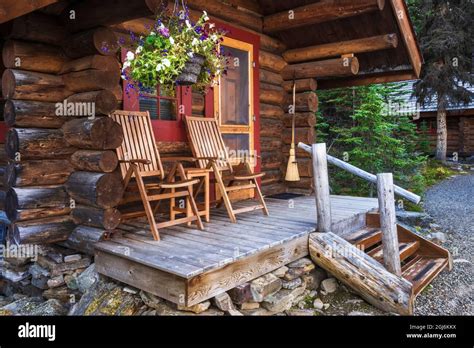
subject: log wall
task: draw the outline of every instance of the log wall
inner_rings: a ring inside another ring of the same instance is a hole
[[[122,194],[121,179],[117,170],[117,159],[114,150],[122,141],[121,128],[106,116],[118,107],[120,75],[120,67],[117,56],[118,46],[115,34],[109,28],[99,27],[68,34],[67,29],[55,16],[38,13],[15,19],[11,24],[2,51],[2,60],[5,67],[2,72],[2,114],[9,129],[5,141],[5,161],[0,155],[2,184],[6,204],[5,211],[11,223],[8,230],[10,240],[19,243],[47,243],[66,242],[73,231],[83,226],[94,226],[104,229],[114,229],[120,220],[120,214],[114,209]],[[84,212],[91,212],[91,219],[84,218]]]

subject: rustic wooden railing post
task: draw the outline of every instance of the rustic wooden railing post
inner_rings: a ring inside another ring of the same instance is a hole
[[[382,233],[383,257],[385,267],[391,272],[398,276],[401,276],[401,265],[400,261],[398,237],[396,224],[395,205],[393,177],[392,173],[382,173],[377,175],[377,186],[380,215],[380,221]]]
[[[312,154],[313,178],[317,211],[317,232],[331,232],[331,208],[330,203],[329,182],[327,162],[326,143],[312,144]]]

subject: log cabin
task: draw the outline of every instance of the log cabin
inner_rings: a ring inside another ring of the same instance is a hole
[[[405,3],[401,0],[290,0],[187,0],[190,16],[196,20],[205,9],[215,24],[227,31],[223,46],[248,58],[236,82],[249,99],[249,108],[240,124],[230,115],[222,116],[218,110],[238,108],[239,98],[223,98],[222,88],[201,94],[188,87],[178,87],[175,99],[160,95],[140,96],[127,92],[121,81],[121,62],[130,46],[130,34],[143,35],[152,27],[160,8],[174,5],[160,0],[44,0],[40,1],[4,0],[0,3],[1,62],[1,141],[5,144],[0,156],[2,177],[1,206],[8,219],[8,239],[16,243],[58,243],[84,252],[95,253],[97,270],[101,273],[155,294],[176,303],[195,304],[309,254],[308,235],[315,231],[314,197],[292,195],[296,192],[311,192],[314,165],[308,152],[298,148],[297,155],[301,181],[285,183],[284,176],[291,138],[291,116],[288,109],[294,80],[296,84],[296,142],[315,143],[315,113],[318,108],[317,90],[415,79],[419,77],[423,61]],[[240,221],[247,233],[243,237],[238,225],[229,224],[218,211],[213,214],[204,232],[184,227],[163,232],[163,240],[156,244],[149,240],[149,235],[128,233],[144,228],[143,220],[128,225],[120,224],[120,213],[117,208],[122,192],[115,150],[123,140],[120,129],[107,115],[118,109],[151,112],[154,131],[161,156],[191,155],[183,122],[184,115],[219,118],[224,138],[229,148],[256,152],[260,157],[255,169],[266,174],[261,181],[262,190],[269,199],[269,218],[253,215]],[[355,243],[354,233],[366,231],[366,215],[378,209],[377,201],[372,199],[331,197],[332,231]],[[93,102],[98,117],[57,116],[56,103]],[[403,265],[411,282],[418,273],[408,268],[439,250],[422,240],[423,247]],[[444,253],[442,262],[416,283],[416,294],[448,263]],[[278,194],[295,201],[300,213],[285,208],[286,201],[277,199]],[[381,242],[381,235],[374,232],[370,240]],[[183,105],[185,112],[181,114],[177,105]],[[403,313],[411,312],[407,303]]]

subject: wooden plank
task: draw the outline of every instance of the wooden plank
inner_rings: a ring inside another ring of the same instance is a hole
[[[261,253],[244,258],[234,263],[228,265],[220,269],[205,273],[193,278],[189,279],[187,286],[187,306],[192,305],[203,301],[246,282],[277,269],[282,266],[307,255],[308,254],[307,237],[303,236],[290,242],[269,249]]]
[[[422,258],[410,267],[403,273],[403,277],[409,281],[413,283],[414,292],[416,296],[429,284],[431,280],[439,274],[448,264],[448,260],[444,258]]]
[[[96,250],[95,255],[95,266],[97,271],[102,274],[148,292],[175,303],[183,303],[186,297],[186,285],[184,279],[168,272],[164,272],[159,270],[121,257],[101,250]]]

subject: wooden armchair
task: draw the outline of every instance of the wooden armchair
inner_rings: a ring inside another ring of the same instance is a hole
[[[163,166],[156,144],[149,113],[147,112],[125,111],[118,110],[109,116],[121,125],[124,135],[124,141],[117,151],[121,172],[124,182],[125,190],[121,205],[139,201],[143,203],[144,211],[136,211],[122,214],[122,219],[128,219],[146,215],[150,225],[151,231],[155,240],[160,240],[159,229],[170,226],[192,222],[196,223],[199,229],[204,229],[192,192],[192,188],[199,180],[188,180],[184,168],[180,162],[174,161],[168,176],[165,177]],[[186,217],[168,220],[160,223],[156,223],[155,216],[161,201],[176,198],[186,198],[186,204],[192,208],[187,212]],[[181,180],[175,181],[178,174]],[[154,207],[150,206],[154,203]]]
[[[266,175],[263,173],[253,173],[250,163],[246,161],[238,166],[238,168],[233,168],[221,133],[216,119],[212,118],[192,117],[186,116],[186,129],[195,160],[200,168],[212,169],[215,179],[221,195],[220,205],[224,203],[231,221],[235,223],[237,214],[256,210],[261,210],[265,215],[269,215],[269,213],[259,186],[257,179]],[[249,189],[254,189],[254,195],[259,202],[259,204],[253,206],[236,209],[232,208],[232,203],[229,197],[229,193]],[[224,181],[224,173],[229,175],[229,181],[226,185]]]

